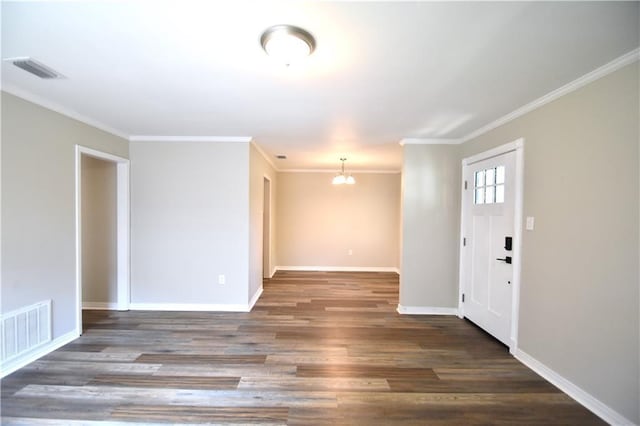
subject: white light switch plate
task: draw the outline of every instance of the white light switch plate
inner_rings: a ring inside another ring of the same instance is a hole
[[[526,217],[526,230],[530,231],[534,230],[535,218],[533,217]]]

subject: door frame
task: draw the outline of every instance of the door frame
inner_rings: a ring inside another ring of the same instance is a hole
[[[82,230],[81,191],[82,186],[81,159],[83,155],[114,163],[116,167],[116,271],[117,293],[117,310],[128,310],[130,302],[130,208],[129,187],[130,163],[128,159],[76,144],[75,149],[75,240],[76,251],[75,255],[76,271],[76,331],[78,335],[82,334]]]
[[[523,206],[524,176],[524,138],[520,138],[514,141],[466,158],[462,159],[462,172],[460,230],[459,263],[458,317],[463,318],[465,314],[462,296],[465,291],[464,285],[465,279],[465,247],[463,243],[465,218],[465,193],[464,184],[466,167],[475,163],[510,152],[516,152],[515,167],[515,192],[514,207],[513,264],[512,301],[511,327],[509,348],[512,355],[517,351],[519,318],[521,271],[522,245]]]
[[[272,220],[273,222],[272,214],[273,210],[272,203],[273,203],[272,196],[273,191],[272,186],[272,179],[264,173],[262,184],[262,210],[262,257],[261,261],[263,266],[262,271],[262,278],[273,278],[273,271],[271,266],[272,262],[271,242],[273,237],[272,234]],[[267,228],[268,242],[265,254],[265,230],[264,217],[265,213],[264,209],[265,201],[267,201],[267,194],[268,196],[268,220],[268,230]],[[268,183],[269,193],[265,194],[264,188],[267,181]],[[265,255],[267,258],[267,268],[265,268]]]

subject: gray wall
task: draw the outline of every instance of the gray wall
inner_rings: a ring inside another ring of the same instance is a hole
[[[423,307],[457,307],[458,261],[459,242],[461,165],[458,145],[403,145],[402,193],[402,256],[400,280],[400,304],[404,306]]]
[[[249,143],[163,142],[131,142],[131,303],[238,304],[246,305],[248,300],[249,242]],[[226,275],[226,284],[218,284],[219,274]]]
[[[84,302],[105,304],[109,303],[113,304],[117,303],[116,213],[116,163],[100,160],[83,154],[81,160],[82,242],[82,297]]]
[[[521,137],[525,139],[524,216],[535,216],[535,231],[524,231],[523,246],[519,341],[521,349],[635,422],[640,423],[639,402],[639,255],[639,107],[638,64],[637,62],[463,145],[462,156],[466,157]]]
[[[53,299],[53,339],[75,329],[76,308],[75,301],[75,154],[74,145],[78,144],[123,157],[128,157],[128,142],[122,139],[6,93],[2,91],[2,158],[1,202],[2,240],[2,313],[48,299]]]
[[[275,265],[276,251],[276,229],[275,220],[277,177],[276,172],[257,149],[251,144],[250,151],[250,206],[249,277],[249,300],[253,297],[262,285],[263,279],[263,224],[264,202],[264,176],[271,180],[271,228],[270,237],[271,255],[269,264],[267,268],[269,275]]]
[[[333,173],[305,173],[285,172],[278,174],[277,215],[278,266],[378,267],[393,268],[398,266],[399,232],[400,174],[368,173],[354,173],[355,185],[332,185]]]

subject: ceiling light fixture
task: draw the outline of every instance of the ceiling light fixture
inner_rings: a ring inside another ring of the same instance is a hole
[[[309,32],[301,28],[290,25],[276,25],[265,30],[261,37],[261,45],[267,54],[288,66],[292,63],[309,56],[315,50],[315,39]]]
[[[340,158],[341,163],[342,161],[341,172],[336,175],[332,180],[332,184],[336,185],[347,184],[352,185],[356,183],[356,182],[352,175],[350,174],[347,176],[345,173],[344,166],[344,162],[348,159],[344,158]]]

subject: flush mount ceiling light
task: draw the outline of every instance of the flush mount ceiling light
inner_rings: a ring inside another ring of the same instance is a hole
[[[348,159],[344,158],[340,158],[341,163],[342,161],[341,172],[336,175],[332,180],[332,184],[336,185],[347,184],[351,185],[356,183],[355,180],[351,174],[347,176],[345,173],[344,166],[344,162]]]
[[[265,30],[261,37],[261,44],[266,53],[272,57],[288,66],[292,63],[309,56],[315,50],[315,39],[309,32],[301,28],[290,25],[276,25]]]

